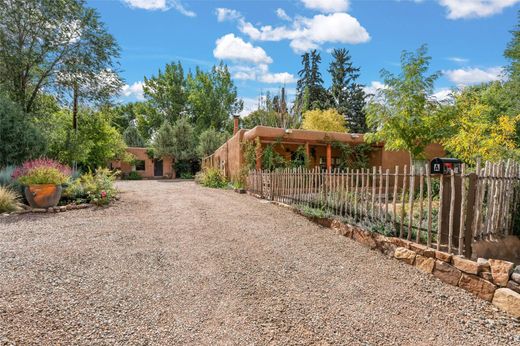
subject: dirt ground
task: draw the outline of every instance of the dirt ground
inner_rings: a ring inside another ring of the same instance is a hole
[[[458,288],[447,285],[413,267],[385,257],[287,210],[246,195],[240,195],[230,191],[207,189],[188,181],[137,181],[117,183],[122,192],[120,202],[108,208],[79,210],[56,214],[30,214],[0,218],[0,344],[73,344],[96,345],[104,344],[279,345],[298,344],[403,345],[520,345],[520,322],[498,311],[491,305]]]

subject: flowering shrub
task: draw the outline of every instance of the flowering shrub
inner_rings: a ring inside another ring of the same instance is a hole
[[[30,160],[25,162],[20,166],[15,169],[12,174],[13,179],[17,180],[22,176],[26,175],[31,171],[37,168],[51,168],[55,169],[63,175],[66,176],[71,176],[71,170],[68,166],[60,164],[58,161],[46,158],[39,158],[41,159]]]
[[[70,199],[77,200],[84,200],[97,205],[106,205],[114,198],[117,192],[116,188],[114,187],[114,183],[117,173],[114,173],[105,168],[98,168],[95,173],[89,172],[84,174],[78,179],[72,182],[66,190],[65,189],[64,195]]]
[[[63,165],[56,161],[50,159],[43,158],[34,160],[27,161],[21,166],[16,168],[11,176],[21,184],[25,185],[42,184],[50,184],[61,185],[67,183],[71,175],[71,171],[69,167]]]

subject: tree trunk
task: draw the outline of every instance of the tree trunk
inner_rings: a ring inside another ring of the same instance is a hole
[[[74,84],[73,95],[73,108],[72,112],[73,120],[72,118],[73,123],[72,124],[74,132],[77,133],[78,128],[77,124],[78,106],[78,96],[79,98],[78,92],[78,88],[77,83]]]

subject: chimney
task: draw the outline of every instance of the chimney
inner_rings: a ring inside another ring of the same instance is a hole
[[[234,118],[234,126],[233,135],[234,135],[238,132],[239,128],[239,119],[240,119],[239,115],[235,115]]]

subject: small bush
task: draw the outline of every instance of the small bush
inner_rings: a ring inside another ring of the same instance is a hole
[[[142,176],[137,172],[136,171],[132,171],[128,173],[125,178],[127,180],[142,180]]]
[[[9,212],[14,211],[18,209],[18,202],[19,196],[15,191],[11,189],[6,187],[0,186],[0,212]]]
[[[67,200],[82,203],[86,201],[98,205],[107,205],[116,196],[117,192],[114,183],[117,173],[114,173],[107,169],[101,168],[94,173],[90,172],[84,174],[79,178],[73,181],[68,185],[63,194],[63,195]]]
[[[0,186],[7,186],[11,185],[15,181],[13,177],[12,176],[15,169],[15,167],[13,166],[8,166],[0,170]]]
[[[182,172],[180,176],[180,179],[192,179],[194,178],[193,174],[192,174],[188,172]]]
[[[196,177],[196,181],[202,185],[206,187],[215,188],[225,188],[228,184],[227,180],[220,170],[215,168],[206,168],[201,174]]]

